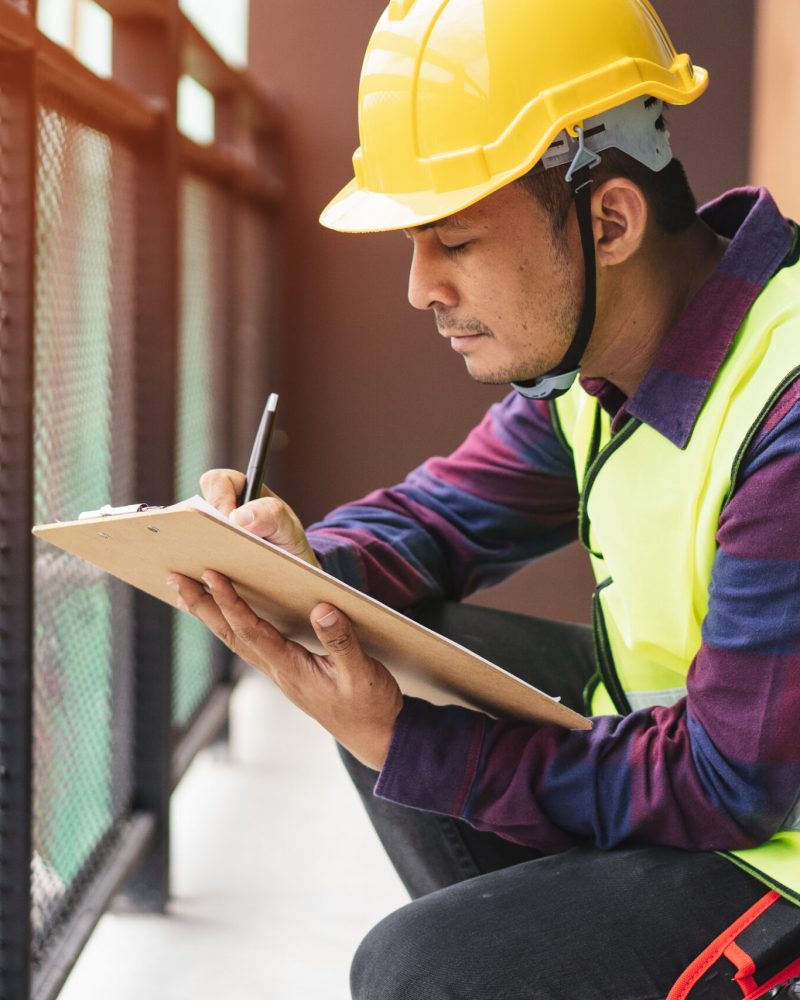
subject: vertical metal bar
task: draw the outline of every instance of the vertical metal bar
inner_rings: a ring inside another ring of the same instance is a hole
[[[32,774],[33,550],[30,528],[33,506],[33,308],[35,144],[36,138],[35,70],[33,51],[0,53],[0,87],[2,91],[0,154],[3,211],[0,217],[0,457],[4,469],[0,487],[0,774],[0,996],[5,1000],[27,1000],[30,984],[32,816]]]
[[[238,312],[236,289],[237,268],[236,253],[236,229],[238,222],[238,193],[230,181],[216,189],[212,222],[215,229],[214,239],[222,242],[224,266],[219,276],[221,285],[213,291],[222,300],[214,311],[222,320],[222,329],[211,330],[213,362],[218,373],[215,379],[215,392],[219,394],[215,412],[219,415],[215,435],[214,451],[217,462],[231,464],[235,440],[234,403],[238,386],[239,367],[242,362],[235,353]],[[230,146],[235,142],[236,98],[231,93],[215,94],[215,132],[219,143]]]
[[[270,387],[282,386],[285,369],[286,329],[284,306],[288,294],[287,255],[280,251],[288,245],[287,232],[288,219],[285,210],[285,201],[271,208],[264,218],[268,229],[269,246],[267,276],[270,297],[257,352],[258,363],[269,372]],[[257,166],[268,176],[282,179],[289,176],[291,171],[286,140],[282,127],[269,130],[255,129],[252,136]],[[274,456],[270,461],[270,486],[281,494],[284,490],[285,458],[278,448],[273,447]],[[288,408],[284,408],[282,427],[287,425]],[[251,6],[251,26],[254,12]]]
[[[160,100],[164,108],[163,127],[151,150],[143,150],[139,166],[139,224],[137,232],[137,303],[136,418],[137,428],[136,495],[151,503],[171,503],[174,488],[178,302],[178,263],[177,259],[179,150],[176,123],[177,84],[180,61],[179,11],[174,0],[165,22],[137,19],[115,21],[114,56],[115,75],[125,86]],[[124,889],[127,901],[139,910],[163,912],[169,897],[170,847],[169,801],[171,788],[172,718],[172,610],[138,592],[134,604],[135,634],[135,751],[134,808],[154,815],[157,825],[151,847]]]
[[[215,379],[214,390],[217,395],[215,411],[218,416],[214,445],[215,463],[223,467],[232,465],[236,446],[235,402],[239,383],[239,372],[243,362],[236,350],[237,331],[239,314],[236,291],[237,270],[236,249],[236,228],[238,224],[238,194],[230,182],[215,195],[212,225],[220,227],[221,231],[213,236],[224,244],[224,267],[221,276],[221,287],[214,289],[214,294],[222,298],[221,309],[213,311],[222,317],[222,329],[211,330],[213,364],[218,374]],[[215,131],[217,142],[232,146],[236,139],[235,117],[236,113],[236,97],[228,92],[223,94],[215,94]],[[231,685],[233,680],[234,657],[227,648],[216,642],[213,653],[214,676],[224,685]],[[217,742],[230,742],[229,719],[217,735]]]

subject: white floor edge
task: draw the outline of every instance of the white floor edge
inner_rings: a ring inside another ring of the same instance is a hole
[[[104,916],[59,998],[66,1000],[347,1000],[349,961],[359,941],[376,921],[408,900],[366,818],[328,736],[278,694],[269,681],[254,672],[241,682],[234,695],[230,755],[203,751],[179,787],[173,799],[173,899],[166,917],[110,913]]]

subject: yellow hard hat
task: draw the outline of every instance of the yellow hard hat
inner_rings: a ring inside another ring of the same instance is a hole
[[[347,232],[381,231],[413,227],[454,214],[527,172],[538,162],[558,134],[565,128],[571,136],[588,119],[645,95],[673,104],[688,104],[702,94],[708,83],[707,71],[693,65],[688,55],[678,55],[649,0],[391,0],[372,35],[363,65],[359,95],[360,147],[353,156],[355,177],[323,211],[320,221],[329,228]]]

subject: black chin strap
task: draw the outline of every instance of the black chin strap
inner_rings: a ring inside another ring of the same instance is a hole
[[[596,271],[595,248],[592,228],[591,205],[592,184],[591,170],[595,163],[588,163],[574,172],[570,181],[578,222],[584,259],[585,287],[582,313],[568,350],[559,365],[546,374],[531,380],[511,383],[513,388],[527,398],[540,399],[550,399],[558,397],[568,390],[577,376],[581,360],[586,350],[594,327],[596,312]]]

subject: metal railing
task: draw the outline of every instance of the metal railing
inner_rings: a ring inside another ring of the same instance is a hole
[[[281,200],[279,117],[273,102],[245,71],[230,69],[178,9],[176,0],[98,0],[114,18],[112,79],[100,79],[36,29],[36,0],[0,0],[0,1000],[49,1000],[56,996],[101,914],[120,888],[139,909],[164,910],[169,894],[169,796],[197,751],[225,726],[232,680],[230,658],[193,621],[31,538],[32,523],[68,517],[107,501],[167,503],[196,491],[199,474],[209,465],[237,463],[275,371],[270,367],[278,332],[276,209]],[[203,147],[178,134],[176,121],[177,84],[182,73],[194,76],[216,99],[216,141]]]

